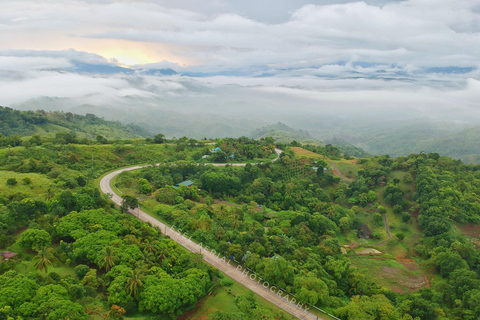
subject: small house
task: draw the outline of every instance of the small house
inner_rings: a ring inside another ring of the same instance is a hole
[[[211,156],[209,155],[204,155],[203,157],[202,155],[202,159],[206,159]]]
[[[181,186],[185,186],[190,187],[194,184],[193,181],[189,180],[185,181],[179,183],[173,186],[176,188],[180,187]]]
[[[3,257],[5,261],[6,261],[18,255],[18,254],[13,252],[7,251],[5,251],[0,253],[0,257]]]
[[[217,147],[211,150],[212,153],[221,152],[222,151],[221,148]]]

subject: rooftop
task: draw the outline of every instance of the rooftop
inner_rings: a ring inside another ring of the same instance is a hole
[[[18,254],[13,252],[7,251],[3,251],[5,252],[1,252],[0,255],[1,256],[5,259],[8,259],[18,255]]]
[[[182,186],[186,186],[188,187],[194,184],[194,182],[190,180],[186,180],[186,181],[181,182],[175,185],[177,187]]]

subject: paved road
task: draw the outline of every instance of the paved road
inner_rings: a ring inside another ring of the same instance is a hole
[[[243,285],[284,310],[290,314],[300,319],[317,320],[326,318],[318,317],[307,310],[308,306],[303,305],[284,298],[285,293],[279,295],[278,291],[275,287],[265,286],[247,271],[234,265],[227,260],[223,260],[216,255],[190,240],[187,236],[181,234],[154,218],[150,216],[139,208],[130,211],[130,213],[142,221],[149,222],[154,226],[159,227],[163,233],[190,251],[196,253],[201,253],[205,262],[217,268],[231,278],[237,281]],[[135,166],[133,167],[121,169],[108,174],[100,181],[100,188],[103,193],[112,195],[112,201],[118,205],[122,204],[122,198],[114,192],[111,186],[111,182],[114,177],[123,172],[137,170],[143,168],[143,166]],[[275,149],[278,156],[283,152],[279,149]],[[217,166],[224,166],[228,164],[214,164]],[[247,164],[235,164],[235,166],[244,166]]]

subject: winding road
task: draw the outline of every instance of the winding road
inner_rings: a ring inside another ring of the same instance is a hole
[[[220,257],[213,252],[215,250],[205,250],[207,249],[189,239],[187,234],[182,234],[181,230],[177,230],[168,226],[147,214],[139,208],[130,211],[130,213],[142,221],[151,223],[154,226],[158,226],[163,233],[190,251],[196,253],[202,254],[204,261],[209,264],[215,267],[230,277],[261,296],[267,300],[281,308],[290,314],[300,319],[317,320],[327,320],[308,311],[310,307],[299,302],[294,299],[275,287],[267,284],[259,277],[240,266],[236,266],[229,260]],[[136,166],[117,170],[106,175],[100,180],[100,188],[103,193],[112,195],[111,199],[116,205],[121,205],[122,201],[121,197],[112,190],[111,183],[113,178],[123,172],[136,170],[144,168],[144,166]],[[274,149],[277,154],[277,158],[273,161],[277,160],[282,152],[280,149]],[[247,164],[228,164],[233,166],[244,166]],[[215,166],[226,166],[227,164],[211,164]]]

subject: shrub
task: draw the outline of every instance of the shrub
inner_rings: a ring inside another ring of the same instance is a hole
[[[82,280],[88,272],[91,269],[87,266],[82,264],[78,265],[74,268],[75,275],[76,274],[80,281],[81,280]]]
[[[233,280],[227,277],[226,277],[221,280],[221,285],[224,286],[230,287],[231,286],[234,284]]]
[[[13,186],[17,185],[17,180],[14,178],[9,178],[6,183],[9,186]]]

